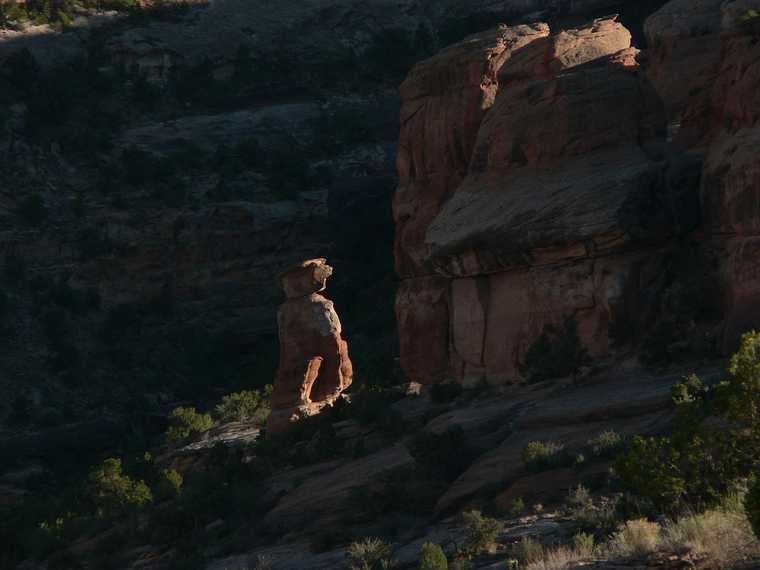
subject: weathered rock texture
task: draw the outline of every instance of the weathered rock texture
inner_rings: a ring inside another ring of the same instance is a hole
[[[649,74],[669,109],[673,134],[680,144],[705,157],[700,190],[700,197],[703,225],[699,234],[705,258],[713,261],[705,270],[719,285],[718,299],[723,320],[719,338],[721,349],[730,352],[741,332],[757,327],[760,320],[760,285],[757,253],[760,246],[760,182],[757,152],[760,134],[760,19],[750,17],[750,10],[760,9],[758,0],[686,2],[674,0],[648,19],[646,27],[653,53]]]
[[[332,302],[321,295],[332,272],[325,259],[308,260],[285,272],[281,277],[281,284],[287,299],[278,312],[280,351],[280,363],[272,397],[272,412],[267,427],[269,435],[280,431],[301,415],[309,415],[335,400],[352,382],[353,372],[347,344],[341,335],[342,327]]]
[[[651,53],[644,57],[631,44],[631,36],[616,18],[599,19],[587,27],[552,33],[541,23],[475,35],[416,67],[402,87],[402,125],[398,163],[400,183],[395,200],[397,270],[403,279],[397,299],[402,365],[411,379],[428,384],[450,376],[464,382],[508,382],[519,378],[528,349],[547,325],[571,316],[577,321],[580,340],[593,357],[610,353],[609,327],[624,322],[646,335],[664,315],[656,315],[671,285],[665,284],[671,272],[683,287],[704,287],[717,300],[708,335],[717,349],[730,352],[741,332],[760,324],[760,284],[756,260],[760,245],[760,179],[757,153],[760,113],[760,19],[750,17],[760,2],[673,1],[652,15],[644,25]],[[698,245],[693,268],[672,272],[672,260],[685,256],[683,237]]]
[[[668,182],[662,145],[667,120],[659,98],[639,68],[629,32],[614,18],[596,20],[589,26],[552,35],[545,25],[501,29],[474,37],[417,66],[402,87],[403,106],[399,164],[400,185],[395,199],[397,268],[403,280],[397,299],[403,365],[410,378],[428,384],[449,375],[466,382],[515,380],[527,350],[545,326],[574,315],[582,341],[596,356],[607,352],[609,322],[642,310],[636,306],[648,284],[646,274],[657,273],[658,251],[692,220],[676,219],[673,206],[681,198]]]

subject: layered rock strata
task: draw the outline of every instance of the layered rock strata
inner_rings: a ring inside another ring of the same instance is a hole
[[[665,156],[666,115],[660,100],[639,65],[629,32],[614,18],[605,18],[584,28],[551,34],[546,24],[500,29],[470,38],[416,67],[402,87],[402,126],[398,162],[400,183],[395,200],[397,270],[403,279],[397,298],[402,364],[410,379],[427,384],[451,377],[463,382],[507,382],[518,380],[527,350],[548,324],[558,324],[568,317],[576,318],[581,341],[594,356],[608,352],[610,322],[643,314],[647,289],[661,269],[661,254],[673,236],[695,224],[687,214],[693,181]]]

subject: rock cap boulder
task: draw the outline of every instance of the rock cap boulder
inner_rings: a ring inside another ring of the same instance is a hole
[[[283,291],[288,299],[293,299],[307,296],[325,290],[326,286],[327,280],[333,273],[333,268],[327,264],[325,258],[317,258],[303,261],[281,273],[280,280]]]

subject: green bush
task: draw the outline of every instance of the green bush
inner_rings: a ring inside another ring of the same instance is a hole
[[[108,458],[90,473],[90,489],[93,499],[101,512],[112,514],[122,513],[131,509],[144,507],[153,500],[150,489],[143,480],[134,480],[122,473],[122,460],[117,458]]]
[[[574,459],[567,453],[563,444],[552,441],[532,441],[527,444],[522,453],[522,458],[527,468],[532,471],[537,472],[569,465]]]
[[[756,536],[760,539],[760,479],[754,479],[750,486],[747,494],[744,499],[744,509],[753,531]]]
[[[224,396],[222,401],[215,409],[215,414],[221,423],[247,421],[259,425],[264,425],[270,413],[269,400],[272,388],[270,384],[264,391],[250,390],[234,393]]]
[[[479,511],[474,510],[462,513],[462,519],[464,526],[465,542],[464,553],[470,556],[476,556],[489,550],[503,530],[503,523],[496,519],[485,516]]]
[[[351,570],[385,570],[396,567],[396,563],[392,559],[392,549],[385,541],[380,538],[371,537],[352,543],[348,549],[348,554]]]
[[[510,516],[517,517],[521,516],[525,511],[526,506],[524,501],[521,497],[517,497],[511,504],[509,508],[509,512]]]
[[[428,542],[423,545],[421,550],[419,564],[419,570],[448,570],[448,561],[446,556],[441,547],[437,544]]]
[[[622,436],[613,430],[608,430],[601,433],[587,442],[588,447],[590,447],[592,452],[595,457],[609,457],[613,456],[622,449],[624,442]]]
[[[162,469],[157,486],[157,495],[162,498],[167,499],[172,499],[178,497],[181,493],[184,479],[180,473],[173,469]]]
[[[176,441],[181,440],[198,435],[211,429],[215,424],[210,414],[199,413],[194,407],[179,407],[172,410],[169,416],[169,427],[166,434],[169,441]]]
[[[751,331],[742,337],[740,348],[730,361],[729,380],[706,386],[695,374],[688,377],[673,390],[673,399],[676,409],[676,425],[672,435],[646,438],[634,437],[629,452],[617,460],[616,467],[623,489],[650,501],[661,511],[676,512],[685,507],[703,509],[718,503],[739,478],[749,475],[760,454],[760,343],[760,334]]]
[[[760,18],[760,11],[753,9],[748,9],[741,17],[741,21],[743,22],[747,22],[753,20],[757,18]]]
[[[514,548],[514,555],[523,565],[528,566],[542,560],[544,556],[544,549],[541,543],[529,536],[523,536],[518,544],[516,544]]]
[[[574,375],[583,366],[588,364],[590,360],[587,350],[583,347],[578,334],[577,321],[572,317],[567,317],[561,326],[547,324],[539,337],[531,346],[526,354],[525,361],[521,368],[521,372],[526,379],[531,382],[537,382]]]

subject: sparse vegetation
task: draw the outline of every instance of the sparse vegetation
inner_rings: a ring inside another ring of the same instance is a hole
[[[193,407],[180,407],[173,409],[169,416],[169,421],[170,425],[166,433],[168,441],[179,441],[194,436],[198,435],[212,428],[215,424],[210,414],[200,413]]]
[[[162,469],[160,476],[159,483],[157,487],[157,491],[162,498],[173,499],[177,497],[181,494],[184,479],[180,473],[174,469]]]
[[[644,519],[627,521],[612,537],[607,547],[613,555],[627,557],[639,557],[647,555],[655,551],[660,543],[660,527],[657,523],[650,522]]]
[[[503,523],[496,519],[484,515],[479,511],[474,510],[462,513],[462,520],[464,527],[465,546],[462,550],[464,555],[471,556],[476,556],[491,549],[499,535],[503,530]]]
[[[370,537],[350,544],[348,551],[348,556],[350,561],[349,570],[388,570],[396,567],[396,563],[392,560],[392,547],[380,538]]]
[[[609,458],[615,456],[618,452],[622,450],[624,443],[622,436],[613,430],[608,430],[601,433],[587,442],[587,445],[591,450],[594,456],[598,458]]]
[[[153,499],[150,489],[144,481],[132,479],[122,472],[122,460],[117,458],[108,458],[90,473],[90,487],[92,496],[100,511],[107,514],[116,514],[123,513],[129,510],[143,507],[150,503]]]
[[[513,501],[509,507],[509,514],[514,517],[518,517],[524,513],[526,506],[524,500],[519,497]]]
[[[730,379],[713,385],[707,385],[694,375],[689,376],[674,389],[673,398],[676,409],[676,426],[672,435],[646,438],[634,437],[629,452],[617,461],[616,470],[625,489],[649,500],[660,510],[677,514],[686,505],[699,510],[718,504],[739,478],[749,476],[760,453],[760,416],[757,411],[760,407],[760,334],[752,332],[744,335],[738,352],[733,356],[729,367]]]
[[[530,536],[524,536],[514,547],[513,553],[517,561],[523,565],[529,567],[534,564],[540,563],[544,557],[544,548],[540,543]]]
[[[421,550],[419,564],[419,570],[448,570],[449,567],[447,558],[441,547],[437,544],[428,542],[423,545]]]
[[[526,466],[529,470],[538,472],[571,464],[573,460],[571,456],[567,453],[563,444],[552,441],[532,441],[527,444],[522,454],[522,458]]]
[[[247,390],[230,394],[223,397],[222,402],[215,407],[215,414],[219,421],[223,423],[232,422],[249,422],[259,425],[264,425],[269,415],[270,411],[268,400],[271,395],[272,386],[268,384],[263,391],[251,390]]]

